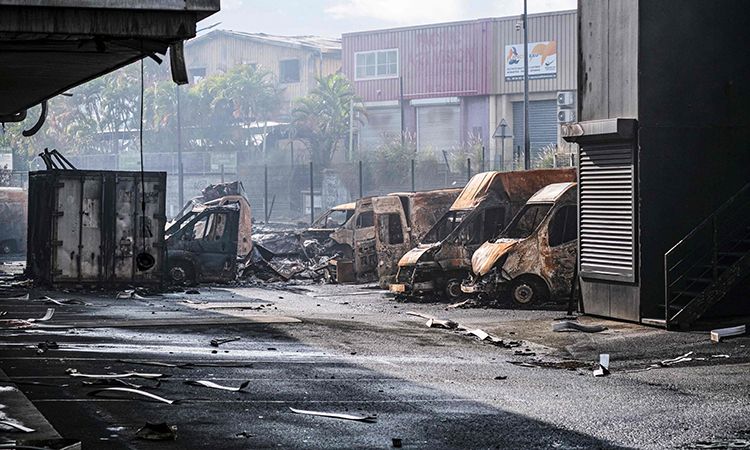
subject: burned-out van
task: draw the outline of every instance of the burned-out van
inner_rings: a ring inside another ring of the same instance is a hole
[[[398,263],[402,256],[418,244],[441,217],[445,214],[461,192],[461,188],[427,191],[395,193],[373,199],[376,227],[376,243],[378,259],[378,277],[382,288],[388,288],[389,283],[394,282],[398,269]]]
[[[323,214],[314,221],[309,228],[300,233],[300,239],[301,243],[311,239],[317,240],[320,245],[325,245],[331,234],[337,229],[342,226],[355,214],[356,202],[352,202],[335,206]]]
[[[372,197],[359,198],[355,203],[355,209],[353,214],[347,222],[329,235],[336,244],[335,248],[342,255],[344,259],[353,261],[354,281],[362,283],[377,280],[377,256],[375,232],[375,222]]]
[[[485,172],[474,175],[448,211],[429,231],[418,246],[404,255],[399,262],[396,281],[389,286],[390,291],[403,295],[436,293],[443,294],[456,299],[462,295],[461,282],[470,273],[472,254],[486,241],[494,237],[503,230],[515,213],[523,207],[531,196],[541,188],[553,183],[576,181],[576,169],[547,169],[513,172]]]
[[[527,307],[554,299],[564,299],[569,295],[576,261],[577,245],[577,183],[556,183],[543,188],[531,197],[526,205],[514,218],[509,226],[496,238],[483,244],[472,256],[472,274],[461,286],[462,292],[475,294],[482,293],[497,297],[504,292],[509,292],[511,301],[519,307]]]

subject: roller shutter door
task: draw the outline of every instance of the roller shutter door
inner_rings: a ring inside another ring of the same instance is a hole
[[[460,142],[460,107],[457,105],[442,105],[438,106],[419,106],[417,109],[417,122],[418,144],[420,150],[426,150],[430,148],[437,151],[450,150],[459,146]]]
[[[533,101],[529,102],[530,143],[532,159],[533,160],[537,157],[539,150],[551,144],[557,144],[558,140],[557,106],[556,100]],[[523,102],[513,102],[513,114],[514,154],[518,154],[520,147],[520,155],[523,155],[524,137],[524,119]]]
[[[594,278],[635,282],[635,227],[634,172],[633,149],[630,144],[612,144],[581,147],[580,156],[580,260],[580,275]]]
[[[359,134],[359,141],[361,148],[374,148],[383,141],[385,135],[400,136],[401,121],[399,107],[393,107],[391,108],[378,108],[368,109],[368,116],[364,121]]]

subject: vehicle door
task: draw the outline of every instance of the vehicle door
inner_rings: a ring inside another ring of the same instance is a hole
[[[234,277],[237,251],[237,232],[239,216],[238,211],[205,211],[198,216],[180,232],[178,248],[181,248],[194,263],[201,280],[230,279]]]
[[[354,265],[355,275],[357,282],[367,282],[377,280],[377,260],[375,230],[374,213],[371,200],[360,205],[358,201],[357,212],[354,218]]]
[[[569,294],[577,255],[577,230],[578,224],[577,205],[572,204],[562,206],[555,210],[546,224],[546,229],[538,233],[539,239],[539,249],[541,262],[540,275],[547,280],[550,285],[552,297],[559,297]]]
[[[376,248],[378,263],[378,277],[381,282],[389,282],[394,280],[398,269],[398,263],[401,257],[413,247],[410,237],[410,230],[401,200],[398,196],[373,197],[373,208],[375,216],[376,230]]]

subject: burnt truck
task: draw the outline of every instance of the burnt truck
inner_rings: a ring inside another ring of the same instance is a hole
[[[525,308],[552,300],[567,299],[570,293],[577,254],[577,183],[556,183],[543,188],[531,197],[524,208],[515,216],[511,223],[498,237],[483,244],[472,256],[472,275],[462,283],[461,289],[464,293],[485,294],[498,298],[503,292],[509,292],[511,301],[518,307]]]
[[[461,189],[445,189],[441,190],[395,193],[384,196],[362,198],[351,204],[341,205],[349,218],[343,225],[331,232],[327,231],[331,240],[331,249],[341,255],[335,265],[340,266],[350,261],[352,265],[353,281],[360,283],[371,282],[380,279],[382,285],[387,286],[387,279],[395,276],[397,263],[401,256],[414,246],[447,210],[460,193]],[[317,231],[313,229],[307,233]]]
[[[461,282],[470,274],[472,254],[486,241],[496,236],[503,230],[513,217],[539,189],[550,184],[562,182],[574,182],[576,178],[575,168],[505,172],[486,172],[477,174],[471,179],[450,208],[425,236],[417,247],[412,249],[399,260],[395,283],[389,284],[389,290],[399,295],[443,294],[452,299],[462,297]]]
[[[382,288],[387,289],[390,283],[395,281],[398,268],[398,263],[402,256],[418,244],[441,217],[445,214],[461,192],[461,188],[417,192],[395,193],[380,197],[373,198],[373,208],[376,225],[375,229],[376,249],[378,260],[377,275]]]
[[[344,225],[354,215],[356,208],[356,202],[352,202],[333,207],[316,219],[310,227],[300,233],[300,241],[304,246],[304,242],[311,240],[315,240],[321,244],[325,244],[330,239],[330,235],[337,229]]]
[[[237,269],[237,258],[247,256],[252,250],[250,205],[243,195],[229,195],[202,203],[195,203],[190,210],[183,213],[179,219],[167,227],[165,234],[167,261],[167,279],[170,284],[189,285],[200,282],[235,280]]]

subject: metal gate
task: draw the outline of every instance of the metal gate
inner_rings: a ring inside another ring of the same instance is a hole
[[[401,130],[401,121],[399,107],[389,107],[387,108],[374,108],[368,109],[368,116],[361,127],[359,135],[359,143],[361,147],[374,148],[383,141],[385,135],[400,136]]]
[[[459,146],[460,142],[460,107],[457,105],[442,105],[438,106],[419,106],[417,109],[417,134],[418,146],[420,150],[426,150],[430,148],[437,151],[450,150]]]
[[[558,140],[557,106],[556,100],[551,100],[533,101],[529,102],[529,115],[531,154],[532,160],[538,156],[540,150],[550,144],[557,144]],[[514,155],[523,154],[524,138],[524,106],[523,102],[513,102],[513,133],[514,137],[513,144]]]

